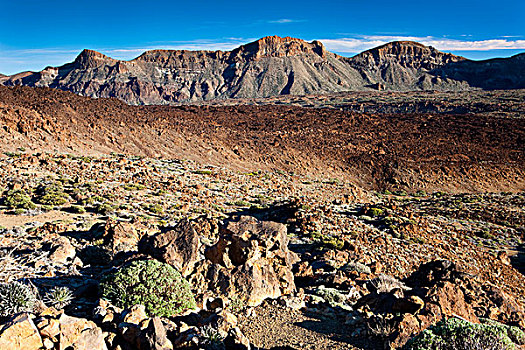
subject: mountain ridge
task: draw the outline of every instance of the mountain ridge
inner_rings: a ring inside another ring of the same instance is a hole
[[[115,59],[93,50],[85,49],[71,62],[58,67],[47,67],[39,72],[24,72],[0,78],[0,83],[9,86],[21,85],[56,88],[91,97],[116,97],[130,104],[172,104],[205,100],[237,98],[263,98],[286,94],[298,95],[356,91],[386,90],[397,91],[429,90],[450,91],[461,91],[477,89],[525,88],[525,62],[520,55],[498,60],[473,61],[412,41],[395,41],[365,51],[352,57],[344,57],[328,51],[320,41],[309,42],[291,37],[267,36],[229,51],[149,50],[129,61]]]

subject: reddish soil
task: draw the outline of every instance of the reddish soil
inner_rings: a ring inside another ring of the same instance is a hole
[[[305,173],[328,178],[347,178],[366,188],[383,189],[466,191],[515,191],[525,189],[525,118],[505,118],[484,114],[454,115],[432,114],[366,114],[323,108],[309,108],[279,105],[199,106],[129,106],[115,99],[91,99],[52,89],[14,88],[0,87],[0,136],[5,140],[2,151],[12,151],[19,147],[36,151],[57,151],[76,153],[116,152],[139,155],[190,158],[204,162],[248,170],[275,169]]]

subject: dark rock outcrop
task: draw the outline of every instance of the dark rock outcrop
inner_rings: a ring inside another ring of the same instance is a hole
[[[288,94],[296,95],[321,94],[345,91],[391,90],[396,91],[425,90],[469,90],[474,88],[493,89],[512,89],[525,87],[525,73],[524,54],[505,59],[472,61],[413,42],[402,41],[394,42],[369,50],[350,58],[331,53],[318,41],[309,42],[294,38],[273,36],[263,38],[230,51],[151,50],[130,61],[120,61],[91,50],[83,50],[74,61],[59,67],[48,67],[40,72],[24,72],[6,77],[0,77],[0,83],[8,86],[21,85],[56,88],[91,97],[116,97],[130,104],[170,104],[188,101],[234,98],[257,98]]]

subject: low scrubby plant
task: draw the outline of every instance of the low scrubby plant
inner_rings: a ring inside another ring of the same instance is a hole
[[[152,213],[155,214],[162,214],[164,210],[161,204],[157,203],[155,204],[151,204],[147,205],[147,210]]]
[[[102,203],[100,203],[95,206],[95,212],[100,214],[105,215],[109,214],[115,211],[116,209],[116,207],[106,202]]]
[[[123,188],[128,191],[136,191],[141,190],[145,188],[145,186],[141,184],[131,183],[127,183],[123,185]]]
[[[428,349],[437,350],[469,350],[473,349],[496,350],[519,349],[521,345],[525,345],[525,333],[517,327],[508,326],[491,320],[483,320],[478,324],[456,318],[439,321],[436,325],[425,330],[411,340],[406,344],[405,349],[410,350],[424,350]]]
[[[341,239],[337,237],[331,236],[322,236],[320,243],[325,247],[329,249],[333,249],[340,250],[344,247],[344,241]]]
[[[69,209],[69,211],[73,213],[82,214],[86,212],[85,208],[83,206],[79,205],[72,205]]]
[[[206,175],[212,175],[213,173],[213,171],[209,170],[198,170],[194,171],[195,174]]]
[[[35,209],[36,205],[32,202],[30,197],[25,191],[21,190],[11,190],[8,191],[4,201],[4,204],[8,207],[12,209]]]
[[[384,212],[382,209],[374,207],[371,208],[370,207],[366,213],[366,215],[368,215],[374,217],[381,216],[385,213]]]
[[[43,205],[58,206],[65,204],[69,200],[69,196],[65,193],[61,183],[57,182],[52,184],[39,186],[37,190],[37,196],[35,200],[38,203]]]
[[[7,317],[22,312],[31,312],[35,304],[36,298],[29,286],[16,281],[9,283],[0,283],[0,317]]]
[[[224,337],[221,335],[219,330],[208,325],[207,325],[202,328],[200,333],[200,337],[204,345],[209,349],[224,349],[224,342],[223,344]]]
[[[191,291],[189,283],[185,280],[177,270],[170,265],[154,260],[146,260],[144,261],[135,261],[128,265],[123,267],[114,273],[107,276],[101,284],[101,291],[103,297],[110,300],[118,307],[127,308],[137,304],[141,304],[145,306],[147,311],[150,316],[162,316],[166,317],[178,315],[185,311],[196,307],[195,299]]]
[[[53,210],[53,206],[47,205],[41,205],[40,208],[42,211],[47,212]]]
[[[71,290],[67,287],[55,287],[49,292],[44,296],[44,301],[50,305],[58,309],[62,309],[71,303],[73,299],[73,294]]]
[[[366,265],[362,263],[358,262],[349,262],[343,266],[342,269],[347,272],[355,272],[360,273],[371,274],[371,268]]]
[[[371,280],[372,285],[373,285],[378,293],[389,293],[395,289],[409,290],[412,288],[407,287],[405,284],[394,277],[386,274],[379,274],[377,278]]]

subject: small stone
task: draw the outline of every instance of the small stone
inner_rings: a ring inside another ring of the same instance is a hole
[[[129,310],[124,312],[123,322],[125,323],[129,323],[137,325],[140,325],[140,323],[148,318],[145,311],[145,306],[143,305],[133,305]]]
[[[45,349],[53,349],[54,347],[54,342],[49,339],[50,338],[45,338],[43,341],[43,345]]]
[[[511,263],[510,259],[505,251],[500,251],[498,254],[498,260],[504,264],[510,266],[511,264]]]

